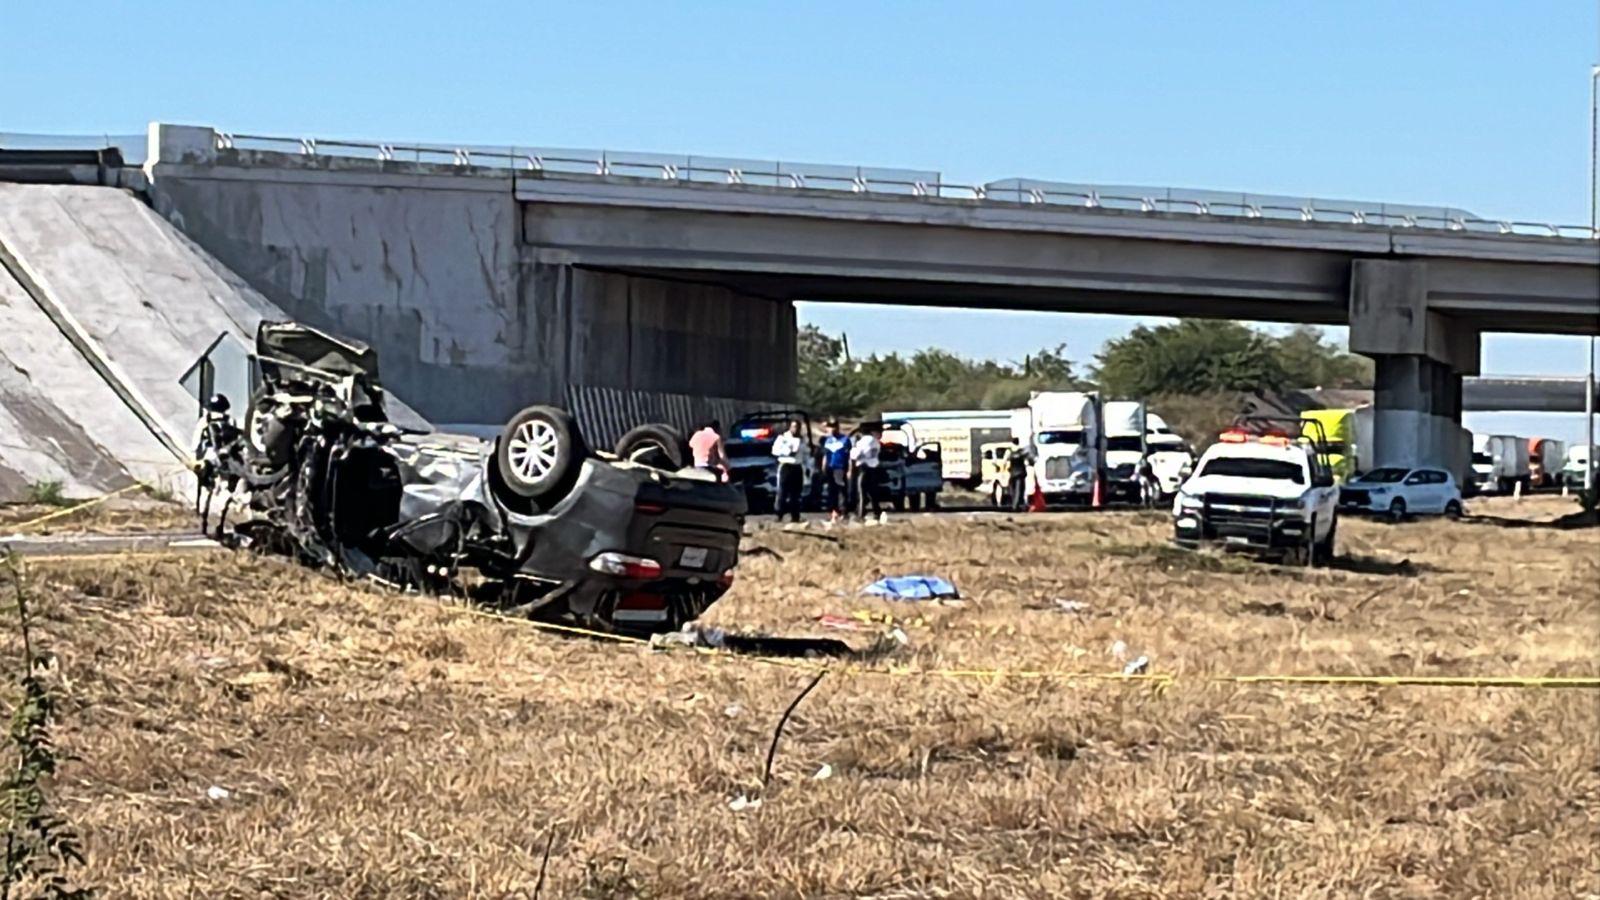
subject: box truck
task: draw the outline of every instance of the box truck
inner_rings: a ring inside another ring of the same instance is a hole
[[[1528,440],[1514,435],[1496,435],[1474,434],[1472,455],[1473,487],[1478,493],[1509,493],[1520,483],[1524,488],[1528,488],[1529,470]]]
[[[1529,474],[1530,482],[1533,487],[1558,486],[1561,482],[1561,471],[1566,459],[1567,448],[1565,442],[1549,438],[1537,437],[1529,440]]]
[[[1009,410],[936,410],[921,411],[884,412],[882,419],[911,423],[922,443],[939,443],[942,454],[941,466],[943,479],[970,488],[976,488],[982,479],[981,449],[984,445],[1008,441],[1012,437],[1011,423],[1013,412]]]

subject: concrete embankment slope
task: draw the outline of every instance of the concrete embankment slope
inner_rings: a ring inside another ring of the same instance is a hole
[[[93,495],[138,480],[174,484],[174,472],[186,455],[196,419],[196,405],[177,379],[221,333],[230,333],[248,344],[261,318],[285,318],[281,311],[201,250],[132,194],[114,187],[0,184],[0,500],[17,499],[30,483],[61,481],[69,496]]]
[[[169,476],[175,457],[123,403],[8,272],[0,268],[0,502],[25,499],[33,485],[58,481],[67,497],[88,497],[125,487],[136,481],[148,482]]]

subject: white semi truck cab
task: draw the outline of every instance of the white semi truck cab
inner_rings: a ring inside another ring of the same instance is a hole
[[[1031,448],[1034,459],[1035,478],[1047,502],[1089,503],[1100,464],[1099,453],[1099,426],[1094,395],[1080,392],[1034,392],[1014,427],[1017,432],[1019,424],[1026,428],[1025,433],[1016,434],[1018,440]]]

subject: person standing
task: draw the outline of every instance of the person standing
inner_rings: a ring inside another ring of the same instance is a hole
[[[1007,457],[1008,492],[1009,507],[1013,511],[1024,511],[1027,507],[1026,487],[1028,463],[1028,452],[1014,438],[1012,447]]]
[[[801,499],[804,480],[801,455],[805,448],[801,433],[801,423],[797,420],[791,420],[786,431],[775,438],[770,452],[777,459],[777,499],[774,517],[781,522],[786,512],[796,524],[801,520]]]
[[[882,445],[874,427],[868,425],[859,432],[850,451],[851,481],[856,497],[856,511],[859,518],[866,521],[866,507],[870,503],[874,516],[881,521],[887,519],[881,507],[882,475],[880,460]]]
[[[837,420],[830,420],[826,426],[826,433],[821,443],[822,459],[821,472],[825,479],[825,501],[830,514],[830,521],[837,521],[845,512],[850,465],[851,441],[841,430]]]
[[[1141,458],[1138,474],[1142,505],[1147,508],[1154,508],[1159,506],[1160,496],[1160,486],[1151,461],[1148,454]]]
[[[712,419],[702,423],[689,440],[694,468],[717,473],[720,480],[726,480],[727,464],[719,421]]]

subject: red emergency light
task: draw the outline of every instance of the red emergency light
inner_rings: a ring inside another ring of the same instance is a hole
[[[1219,434],[1219,441],[1226,443],[1244,443],[1248,441],[1249,436],[1246,432],[1235,429],[1230,429]]]

